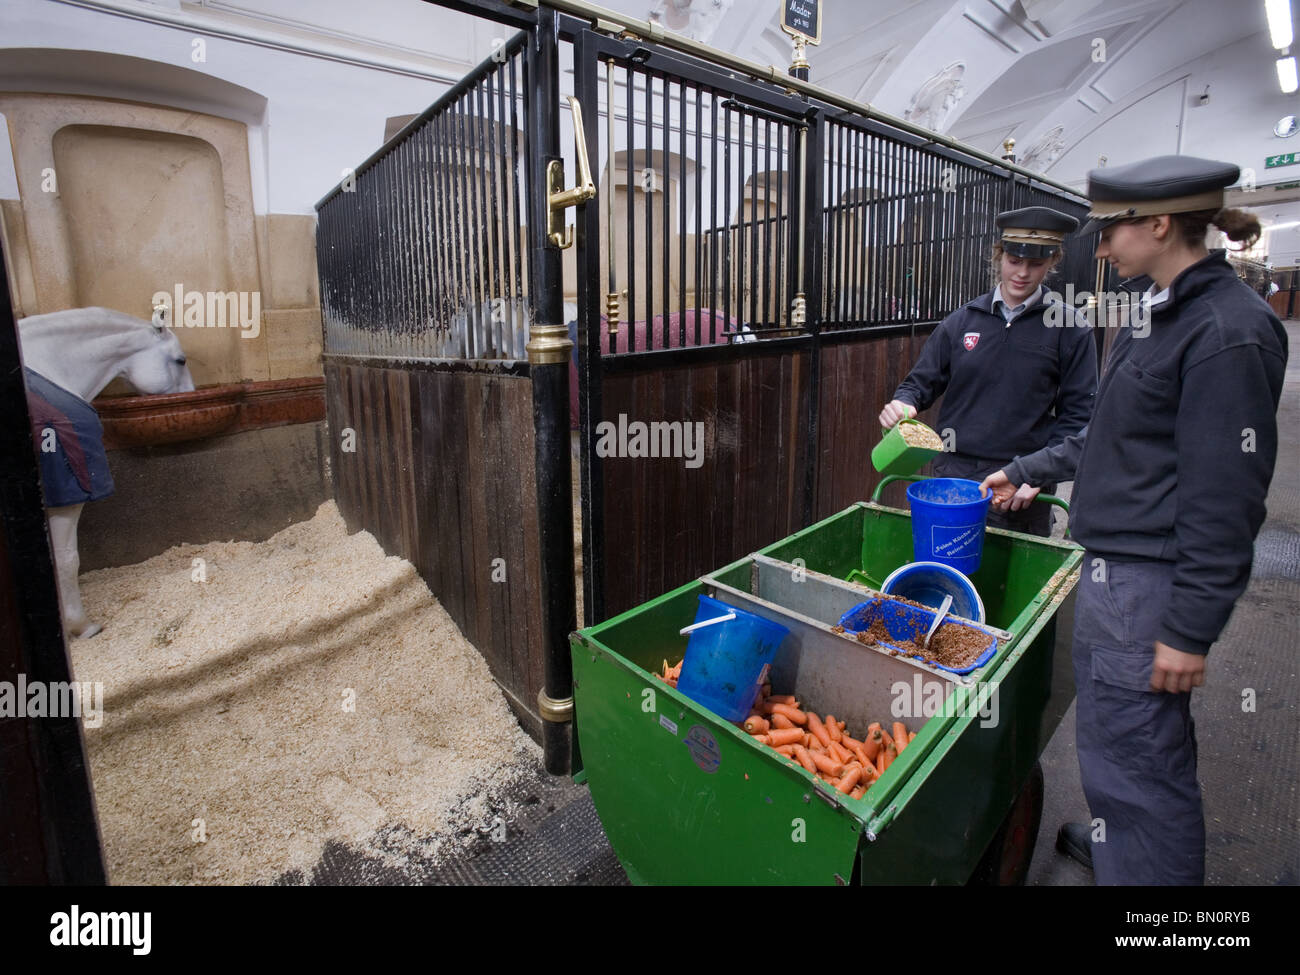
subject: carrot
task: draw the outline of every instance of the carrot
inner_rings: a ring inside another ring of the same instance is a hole
[[[837,723],[838,727],[842,733],[845,732],[847,725],[847,721],[838,721]]]
[[[859,781],[862,770],[859,766],[851,766],[843,775],[836,786],[837,790],[843,794],[848,794],[855,788]]]
[[[839,776],[843,770],[843,765],[835,760],[820,753],[810,753],[810,757],[818,769],[832,776]]]
[[[855,799],[861,799],[864,797],[866,790],[860,785],[855,787],[850,794],[850,798]]]
[[[680,678],[681,669],[684,662],[684,657],[683,660],[678,662],[671,670],[671,676],[675,678]]]
[[[772,714],[780,714],[786,717],[796,725],[803,726],[808,723],[808,718],[806,713],[795,707],[779,702],[773,702],[770,709]]]
[[[882,741],[882,747],[887,747],[892,744],[896,744],[890,732],[886,731],[882,727],[881,731]]]
[[[867,738],[863,746],[864,753],[869,760],[874,762],[883,746],[882,729],[877,725],[869,731]]]
[[[843,746],[853,750],[862,745],[862,742],[843,732],[840,742]]]
[[[895,746],[892,742],[881,750],[878,760],[878,770],[883,774],[898,754]]]
[[[774,729],[768,732],[768,737],[772,745],[777,746],[784,745],[803,744],[804,736],[804,732],[798,729]]]
[[[795,724],[787,717],[781,714],[771,713],[769,718],[770,727],[778,729],[787,729],[794,728]]]
[[[826,729],[831,740],[837,742],[841,741],[843,737],[843,733],[838,722],[836,720],[833,715],[828,714],[824,723]]]
[[[804,732],[803,745],[811,751],[814,750],[820,750],[820,744],[811,733]]]
[[[818,769],[810,754],[804,746],[796,744],[793,747],[795,759],[809,772],[816,773]]]
[[[909,743],[915,739],[917,735],[917,732],[911,731],[908,736],[908,741]]]
[[[776,751],[786,757],[794,757],[794,745],[783,745],[779,746],[774,746]]]
[[[843,763],[847,763],[854,759],[854,754],[848,749],[833,740],[829,748],[830,753]]]
[[[774,704],[783,704],[797,708],[801,705],[794,695],[773,695],[769,694],[767,699]]]
[[[760,716],[751,716],[745,720],[743,726],[745,731],[751,734],[762,734],[768,732],[769,728],[769,724],[767,720]]]
[[[828,730],[815,712],[808,711],[807,714],[808,730],[820,741],[823,748],[828,748],[831,742],[831,738]]]
[[[863,773],[860,781],[864,786],[868,787],[878,779],[880,774],[874,763],[869,763],[863,766]]]
[[[767,745],[771,744],[769,737],[767,735],[760,734],[751,736],[754,740],[760,744]]]
[[[908,741],[908,732],[903,722],[899,721],[893,722],[893,739],[899,752],[905,749]]]

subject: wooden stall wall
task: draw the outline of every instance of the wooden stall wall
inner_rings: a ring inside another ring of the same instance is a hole
[[[536,701],[542,682],[542,633],[531,383],[526,376],[495,368],[427,368],[411,364],[383,368],[329,355],[325,367],[332,481],[337,502],[350,531],[369,530],[387,553],[409,559],[469,642],[481,652],[526,729],[535,736],[541,733]],[[343,451],[345,429],[354,431],[353,451]]]
[[[700,352],[701,362],[664,364],[659,356],[645,356],[639,366],[607,360],[603,388],[603,419],[616,424],[621,413],[631,421],[703,421],[707,444],[703,466],[691,470],[678,458],[602,458],[606,619],[869,497],[881,478],[871,465],[869,452],[879,437],[877,415],[914,363],[934,325],[825,337],[820,349],[821,375],[818,391],[811,387],[812,342],[778,346],[731,346],[723,353]],[[806,433],[815,395],[817,400],[819,432],[814,446]],[[883,502],[901,506],[904,487],[888,488]],[[810,484],[806,465],[817,463],[816,480]],[[933,422],[938,404],[921,416]]]
[[[916,362],[934,326],[903,326],[847,336],[823,337],[820,362],[817,494],[813,521],[823,519],[858,501],[869,499],[882,477],[871,464],[870,451],[880,439],[879,413]],[[904,506],[904,485],[887,486],[881,500],[885,504]],[[938,401],[920,417],[933,426],[938,413]]]
[[[602,458],[606,617],[610,617],[796,530],[802,524],[809,445],[802,433],[810,405],[810,350],[753,346],[730,346],[723,355],[702,352],[700,361],[636,368],[609,368],[603,383],[603,417],[616,424],[621,413],[631,421],[703,422],[705,442],[703,465],[690,469],[683,458]]]

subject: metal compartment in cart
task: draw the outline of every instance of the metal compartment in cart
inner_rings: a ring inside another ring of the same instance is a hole
[[[1012,831],[1000,830],[1072,697],[1068,617],[1081,551],[1074,544],[990,529],[980,570],[973,576],[1000,647],[989,664],[963,677],[859,643],[831,631],[840,614],[876,591],[842,581],[855,569],[877,580],[912,558],[909,514],[873,503],[860,503],[788,538],[599,625],[573,633],[575,723],[582,770],[607,835],[631,880],[642,883],[963,883],[971,878],[995,838],[999,857]],[[834,713],[860,734],[871,720],[893,721],[892,702],[905,692],[945,704],[922,724],[905,718],[918,736],[860,801],[848,798],[652,676],[664,660],[680,660],[688,640],[677,631],[692,621],[701,592],[780,622],[793,632],[772,666],[776,692],[795,692],[813,711]]]

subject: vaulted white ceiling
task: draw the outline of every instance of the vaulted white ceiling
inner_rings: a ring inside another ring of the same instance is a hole
[[[1300,138],[1279,139],[1272,128],[1283,115],[1300,114],[1300,96],[1280,93],[1262,0],[823,0],[823,43],[808,52],[813,82],[897,116],[904,116],[994,154],[1012,137],[1019,162],[1063,183],[1083,190],[1088,169],[1176,152],[1233,161],[1258,188],[1233,202],[1266,210],[1269,220],[1300,220],[1300,186],[1275,191],[1275,183],[1300,183],[1300,168],[1266,169],[1265,157],[1300,149]],[[451,80],[488,55],[504,28],[418,0],[73,0],[80,8],[157,11],[323,47],[430,83],[428,101]],[[722,50],[765,64],[789,65],[790,40],[778,27],[779,0],[604,0],[605,6],[638,19],[652,19]],[[15,10],[32,9],[32,0],[0,0],[0,11]],[[424,106],[406,103],[374,108],[395,116]],[[43,0],[67,11],[66,0]]]

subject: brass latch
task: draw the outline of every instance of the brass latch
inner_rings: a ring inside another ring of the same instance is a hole
[[[580,104],[576,97],[568,96],[574,126],[579,183],[571,189],[563,189],[564,179],[564,169],[562,160],[553,160],[547,165],[548,217],[548,237],[555,246],[563,249],[573,245],[573,227],[565,225],[565,210],[591,199],[598,195],[593,181],[586,148]]]

